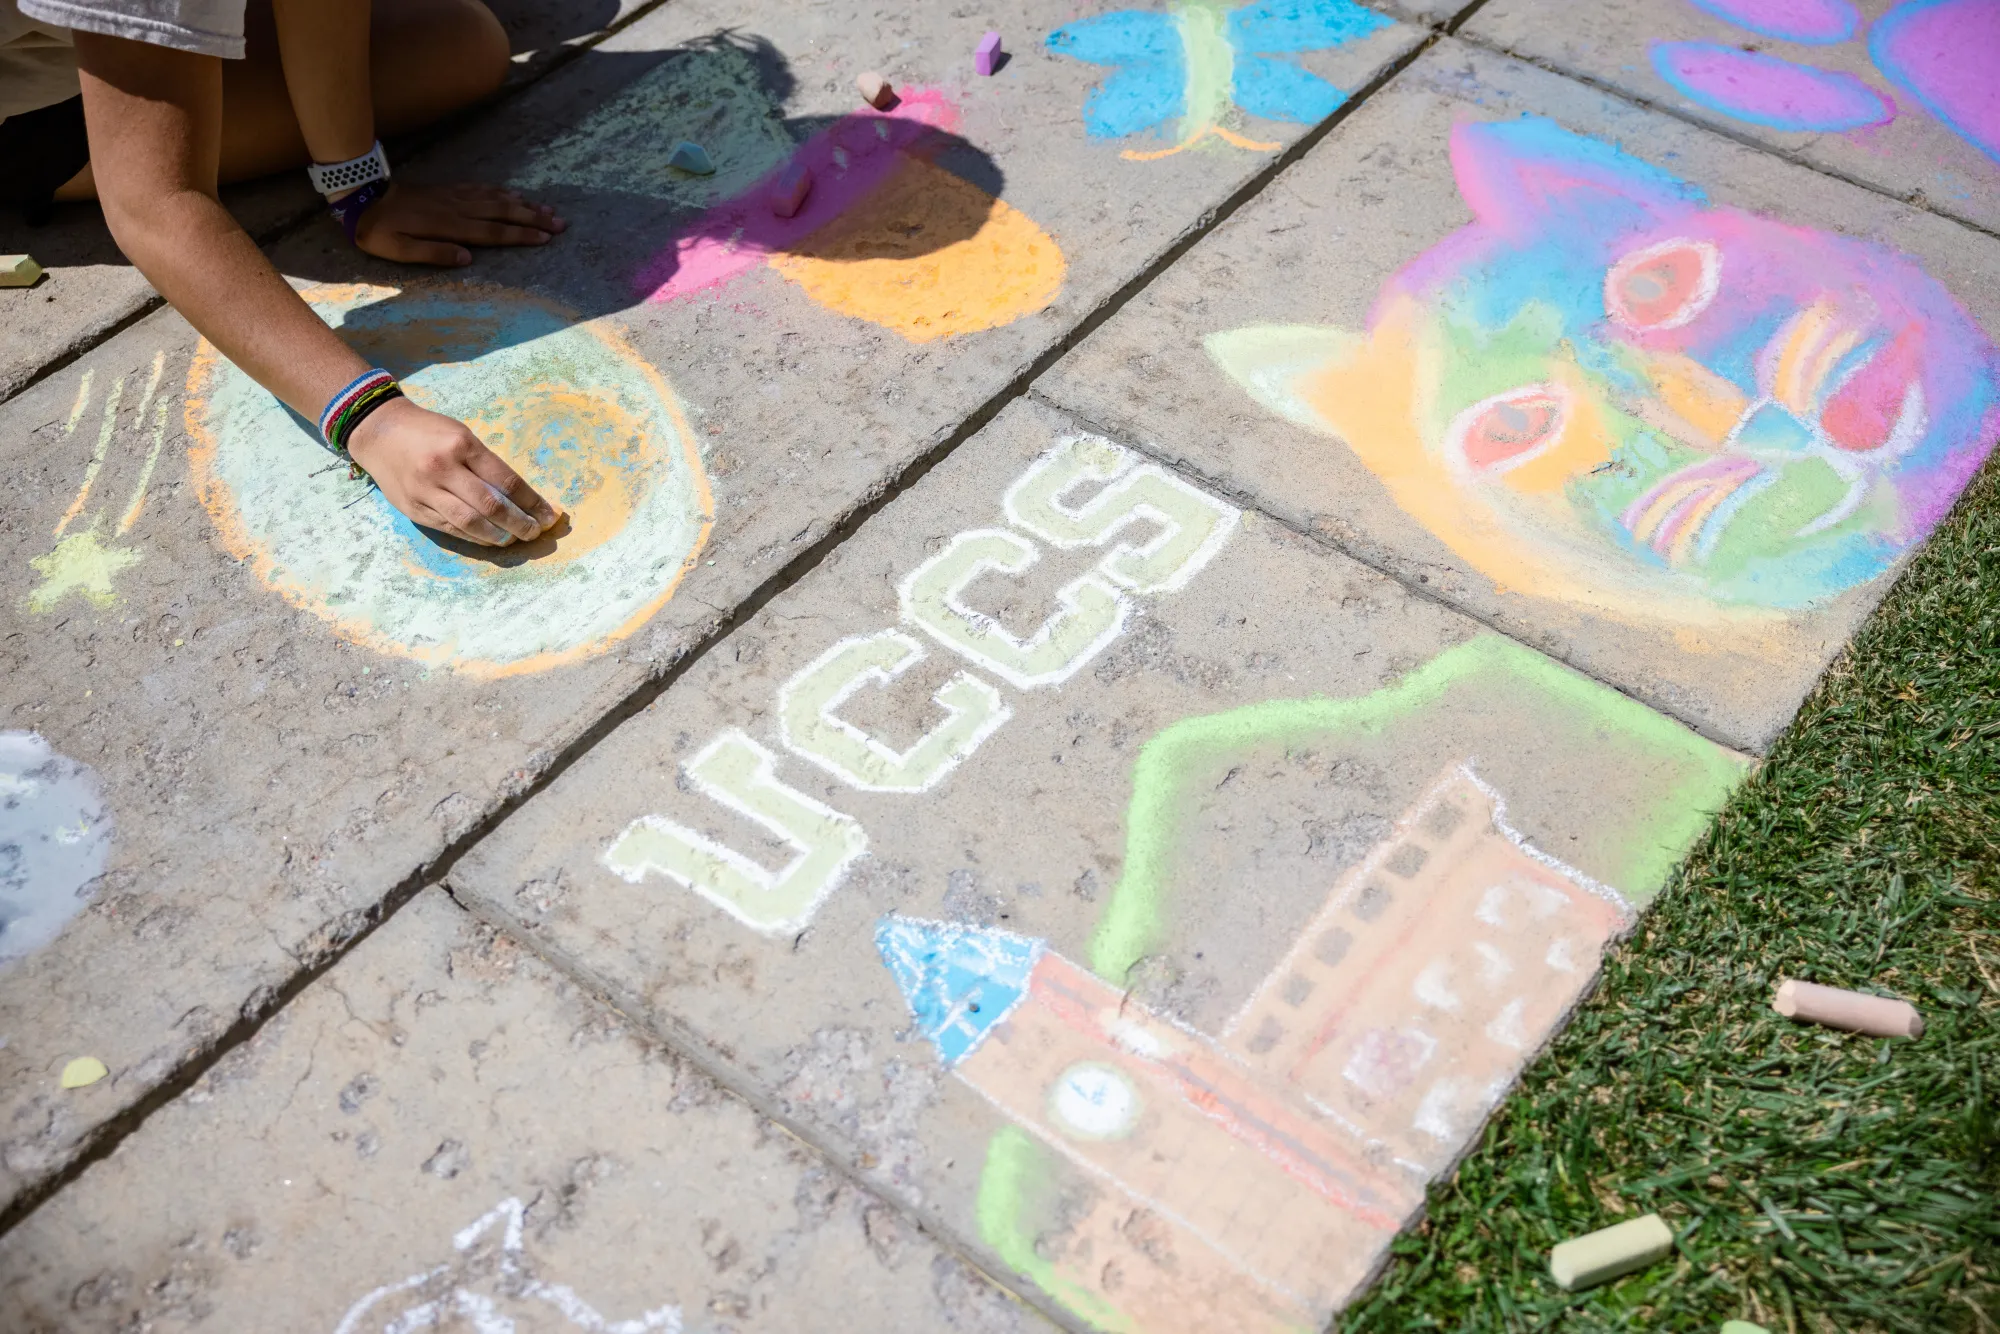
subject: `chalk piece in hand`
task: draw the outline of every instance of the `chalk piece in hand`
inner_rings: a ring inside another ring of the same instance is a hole
[[[992,76],[1002,53],[1000,34],[996,31],[988,31],[977,46],[975,53],[975,68],[977,73],[983,76]]]
[[[106,1077],[108,1069],[98,1058],[85,1056],[76,1058],[67,1063],[60,1077],[61,1088],[72,1089],[90,1086]]]
[[[1778,985],[1772,1006],[1780,1015],[1873,1036],[1919,1038],[1924,1030],[1924,1020],[1918,1011],[1906,1001],[1874,996],[1787,978]]]
[[[811,188],[812,178],[809,170],[803,163],[793,162],[782,171],[770,192],[770,203],[773,213],[780,217],[791,218],[797,214]]]
[[[0,287],[31,287],[43,273],[42,268],[29,254],[0,255]]]
[[[1766,1328],[1748,1321],[1738,1320],[1728,1320],[1722,1325],[1719,1334],[1771,1334]]]
[[[716,169],[704,147],[689,141],[681,141],[674,146],[668,161],[669,166],[698,175],[712,175]]]
[[[1571,1291],[1596,1285],[1648,1266],[1672,1251],[1673,1232],[1657,1214],[1652,1214],[1561,1243],[1551,1250],[1550,1271],[1558,1286]]]
[[[879,110],[886,110],[894,104],[896,98],[891,84],[877,72],[869,71],[857,76],[856,85],[862,98],[867,104]]]

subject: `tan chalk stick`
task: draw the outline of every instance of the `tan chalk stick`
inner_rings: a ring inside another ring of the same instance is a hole
[[[1921,1014],[1908,1002],[1785,978],[1778,987],[1772,1005],[1780,1015],[1873,1036],[1920,1038],[1925,1026]]]
[[[867,71],[857,77],[856,85],[864,101],[877,109],[887,109],[895,100],[894,92],[890,83],[881,75],[874,71]]]
[[[0,255],[0,287],[31,287],[43,273],[42,267],[28,254]]]
[[[1671,1251],[1675,1235],[1657,1213],[1648,1215],[1560,1243],[1550,1251],[1550,1273],[1560,1287],[1572,1291],[1597,1285],[1650,1265]]]

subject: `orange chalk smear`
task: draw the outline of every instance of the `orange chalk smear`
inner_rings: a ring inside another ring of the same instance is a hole
[[[875,193],[805,239],[793,252],[774,254],[769,263],[822,307],[884,326],[916,343],[998,327],[1047,307],[1060,291],[1067,265],[1056,243],[1028,217],[949,171],[911,157]],[[934,249],[932,239],[941,234],[964,238]]]

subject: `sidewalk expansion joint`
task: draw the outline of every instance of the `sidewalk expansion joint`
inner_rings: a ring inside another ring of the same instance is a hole
[[[742,1075],[709,1043],[668,1015],[650,1019],[648,1007],[562,950],[555,949],[506,914],[461,897],[446,879],[438,887],[466,916],[511,941],[640,1032],[690,1065],[800,1144],[858,1190],[889,1205],[934,1244],[976,1271],[997,1289],[1071,1334],[1094,1334],[1090,1327],[1059,1305],[1012,1277],[1005,1268],[963,1245],[936,1208],[928,1208],[888,1184],[869,1178],[852,1148],[819,1133],[810,1124],[794,1119],[752,1080]]]
[[[1362,547],[1352,546],[1268,509],[1257,494],[1190,466],[1186,460],[1153,444],[1104,424],[1035,389],[1028,395],[1033,401],[1078,423],[1084,429],[1135,451],[1186,478],[1190,482],[1309,541],[1321,549],[1337,554],[1395,582],[1407,593],[1509,639],[1606,687],[1685,727],[1733,754],[1757,764],[1763,756],[1742,749],[1737,743],[1696,720],[1683,716],[1668,704],[1603,677],[1551,647],[1533,642],[1490,616],[1449,597],[1426,583],[1413,582],[1393,564]]]
[[[1,1238],[94,1164],[110,1156],[157,1111],[194,1086],[227,1055],[250,1040],[299,993],[337,965],[430,884],[444,882],[458,862],[525,803],[542,792],[620,726],[646,708],[765,607],[809,575],[868,520],[920,480],[1014,401],[1026,397],[1037,379],[1127,305],[1194,246],[1241,209],[1444,36],[1434,30],[1360,88],[1342,106],[1275,157],[1188,229],[932,446],[727,611],[697,629],[694,644],[652,673],[555,753],[549,764],[491,806],[432,858],[412,870],[380,900],[362,912],[360,925],[279,985],[253,998],[227,1030],[194,1052],[149,1092],[88,1135],[68,1164],[22,1192],[0,1212]],[[635,17],[672,0],[655,0]]]

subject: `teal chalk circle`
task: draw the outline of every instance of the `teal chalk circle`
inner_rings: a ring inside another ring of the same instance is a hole
[[[55,752],[46,740],[31,731],[0,731],[0,968],[53,942],[68,922],[88,902],[106,866],[113,825],[96,776],[88,766]]]
[[[352,479],[321,445],[314,429],[205,343],[195,357],[187,395],[191,469],[223,544],[281,596],[327,621],[343,639],[477,677],[537,672],[601,652],[645,623],[670,597],[707,539],[713,506],[696,441],[667,382],[616,331],[542,299],[498,287],[433,281],[408,286],[330,285],[305,289],[307,301],[364,358],[397,374],[411,400],[461,420],[567,515],[550,536],[508,548],[479,548],[421,529],[395,510],[365,479]]]

